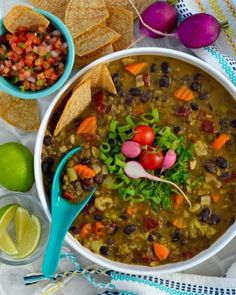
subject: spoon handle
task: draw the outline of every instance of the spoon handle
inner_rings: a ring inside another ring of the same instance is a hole
[[[42,268],[42,272],[44,276],[48,278],[52,277],[55,273],[57,269],[60,257],[61,250],[65,237],[70,225],[67,220],[59,219],[58,218],[55,222],[53,218],[52,219],[51,229],[50,232],[49,239],[44,257]]]

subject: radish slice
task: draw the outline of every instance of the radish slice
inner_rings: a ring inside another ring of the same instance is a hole
[[[134,179],[142,178],[146,178],[152,180],[166,183],[171,185],[175,187],[183,196],[191,208],[191,203],[187,196],[178,185],[173,182],[169,181],[170,180],[163,179],[148,173],[146,171],[141,164],[136,161],[130,161],[128,162],[127,162],[125,167],[124,170],[127,176]]]
[[[132,141],[127,141],[122,144],[121,150],[124,156],[128,157],[129,158],[134,158],[140,155],[141,151],[141,148],[139,143]]]
[[[164,158],[163,165],[162,163],[162,168],[160,173],[161,173],[170,168],[176,163],[177,155],[173,150],[168,150]]]

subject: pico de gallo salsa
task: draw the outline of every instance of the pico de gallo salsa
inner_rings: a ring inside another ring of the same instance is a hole
[[[21,91],[37,91],[48,87],[56,82],[64,72],[64,68],[67,55],[68,46],[63,37],[60,31],[56,30],[54,26],[51,24],[46,28],[40,26],[36,32],[29,31],[26,27],[19,27],[17,31],[14,33],[7,32],[0,37],[0,75],[4,77],[20,88]]]

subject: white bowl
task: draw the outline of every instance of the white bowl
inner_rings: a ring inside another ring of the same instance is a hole
[[[203,70],[216,79],[219,83],[225,87],[232,96],[236,99],[236,89],[226,77],[221,73],[208,64],[199,59],[188,54],[173,50],[161,48],[146,47],[144,48],[139,48],[129,49],[111,54],[101,58],[91,63],[80,71],[69,81],[62,88],[51,103],[42,121],[37,137],[35,149],[35,158],[34,162],[35,166],[35,173],[36,185],[42,205],[49,218],[52,218],[49,209],[47,197],[44,190],[43,179],[41,168],[41,154],[44,135],[51,115],[63,93],[81,76],[96,65],[100,63],[106,63],[129,56],[140,55],[151,55],[171,57],[191,64]],[[113,261],[105,258],[92,252],[88,249],[83,247],[69,232],[66,237],[66,242],[76,251],[95,263],[107,268],[124,273],[148,275],[169,273],[185,270],[191,268],[213,256],[230,242],[236,234],[236,223],[234,223],[220,238],[207,249],[190,259],[185,261],[152,267],[137,265],[131,265]]]

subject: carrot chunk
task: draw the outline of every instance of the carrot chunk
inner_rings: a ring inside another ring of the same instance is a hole
[[[105,227],[103,223],[98,221],[98,222],[95,223],[95,232],[96,236],[100,237],[104,236],[105,232],[104,231]]]
[[[218,203],[220,200],[220,195],[215,195],[217,194],[211,196],[211,197],[214,203]]]
[[[218,138],[216,138],[212,145],[214,146],[212,147],[216,150],[219,150],[224,146],[226,142],[230,140],[230,139],[229,135],[225,134],[220,134]]]
[[[172,223],[174,226],[180,229],[186,228],[187,225],[185,220],[181,217],[180,218],[176,218]]]
[[[126,210],[127,214],[130,216],[136,215],[134,214],[137,212],[137,208],[132,207],[128,207]]]
[[[86,179],[93,178],[96,174],[96,172],[91,168],[87,166],[82,164],[77,164],[79,165],[75,165],[74,168],[78,175],[81,179]]]
[[[183,203],[184,201],[184,197],[181,195],[175,195],[174,199],[174,203],[176,208],[180,207]]]
[[[130,64],[126,66],[125,67],[125,68],[127,71],[135,76],[142,72],[147,66],[147,63],[143,62],[139,62],[137,63]]]
[[[82,121],[79,126],[77,130],[77,134],[85,134],[83,133],[91,134],[95,134],[97,129],[97,121],[96,116],[92,116],[90,117],[89,117]]]
[[[174,92],[174,97],[180,100],[187,101],[193,100],[194,99],[194,95],[193,91],[192,91],[185,85],[182,86]]]
[[[155,254],[158,259],[162,261],[168,258],[169,254],[170,254],[170,250],[165,245],[161,244],[155,242],[153,245],[154,254]]]
[[[91,223],[86,223],[81,229],[79,233],[80,237],[84,239],[89,237],[93,232],[93,227]]]

